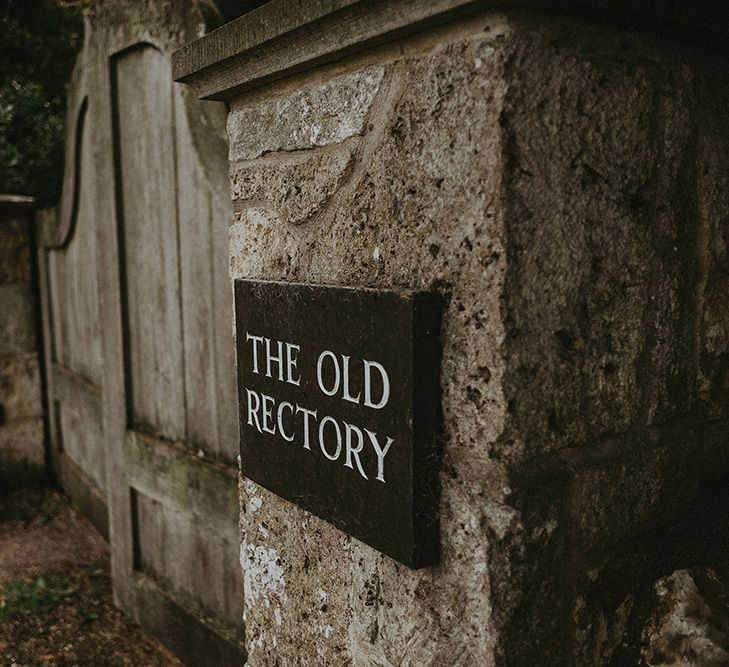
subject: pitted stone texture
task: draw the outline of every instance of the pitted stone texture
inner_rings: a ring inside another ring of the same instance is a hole
[[[690,408],[694,400],[692,334],[693,297],[692,246],[694,216],[687,163],[692,159],[692,73],[652,53],[638,42],[619,45],[610,34],[597,39],[566,27],[548,41],[538,28],[521,31],[508,47],[506,77],[509,92],[503,114],[509,269],[505,294],[505,316],[510,325],[506,351],[511,363],[505,385],[517,434],[505,439],[502,454],[509,458],[534,455],[566,445],[587,444],[604,434],[655,423]],[[618,50],[635,55],[622,60],[610,56]]]
[[[346,143],[326,152],[301,152],[267,161],[249,162],[231,170],[231,195],[238,207],[255,206],[264,206],[279,215],[284,222],[295,225],[301,224],[310,220],[325,207],[332,195],[340,186],[353,162],[353,147]],[[270,188],[273,179],[279,184],[280,188]]]
[[[0,285],[0,356],[11,356],[34,352],[36,348],[36,326],[33,296],[29,284],[11,284],[9,285]]]
[[[498,164],[499,64],[490,34],[479,35],[397,64],[387,101],[373,105],[368,122],[374,126],[363,138],[358,160],[330,206],[313,223],[293,228],[266,206],[242,210],[231,229],[231,271],[233,276],[351,285],[441,287],[453,293],[445,324],[444,374],[446,437],[442,503],[442,565],[431,570],[411,571],[358,543],[336,546],[344,534],[317,520],[320,537],[314,553],[327,555],[323,562],[311,557],[308,571],[293,572],[286,578],[287,606],[280,628],[270,608],[256,602],[247,609],[247,629],[253,623],[271,630],[264,647],[256,647],[250,637],[251,664],[273,665],[274,647],[279,660],[294,664],[322,639],[318,623],[300,622],[311,611],[312,597],[320,588],[330,593],[328,614],[345,624],[346,653],[322,656],[319,664],[419,664],[489,664],[495,633],[483,630],[490,627],[487,562],[489,525],[519,520],[508,512],[490,509],[503,501],[504,469],[488,460],[488,443],[497,437],[504,408],[499,391],[501,323],[497,315],[504,260],[496,202],[498,198]],[[299,532],[292,530],[303,514],[296,507],[270,496],[267,529],[278,553],[295,562],[306,559]],[[287,169],[272,172],[268,186],[272,193],[282,189]],[[255,535],[262,516],[258,511],[245,520],[245,535]],[[275,519],[288,529],[272,532],[268,524]],[[345,598],[330,597],[334,590],[346,592]]]
[[[708,82],[703,82],[701,116],[701,129],[697,138],[697,203],[701,222],[697,246],[698,291],[697,296],[701,319],[699,349],[699,389],[701,397],[708,404],[712,417],[729,417],[729,298],[729,194],[729,119],[726,111],[729,106],[729,81],[724,63],[717,63]]]
[[[627,594],[598,608],[581,590],[571,565],[600,557],[647,526],[672,515],[695,492],[699,467],[686,464],[701,447],[696,432],[664,437],[676,421],[697,410],[694,246],[697,221],[694,161],[697,131],[695,70],[642,42],[608,30],[587,30],[575,24],[508,20],[493,15],[477,18],[437,46],[434,35],[389,66],[388,81],[371,106],[352,161],[332,189],[332,173],[292,175],[293,164],[280,155],[232,165],[232,180],[278,162],[241,201],[230,235],[232,277],[373,287],[420,287],[442,290],[450,298],[442,329],[443,451],[441,514],[442,564],[426,571],[411,572],[357,542],[337,546],[338,531],[320,523],[323,548],[337,566],[318,564],[286,577],[287,604],[294,620],[311,607],[311,594],[324,582],[350,594],[332,603],[332,613],[347,625],[347,645],[336,642],[339,664],[322,657],[322,664],[393,665],[556,664],[614,653],[631,603]],[[318,641],[314,626],[277,624],[271,608],[252,601],[246,613],[270,633],[251,665],[274,665],[273,646],[280,661],[293,663]],[[326,203],[315,208],[302,198],[307,225],[292,226],[285,193],[295,178],[319,183],[308,192],[326,192]],[[304,558],[299,534],[277,529],[268,543],[287,559]],[[302,511],[271,496],[270,519],[296,525]],[[331,148],[315,148],[297,164],[317,165]],[[256,535],[261,518],[244,516],[244,535]],[[291,105],[301,94],[281,93],[280,105]],[[270,145],[268,127],[260,130],[263,145]],[[290,140],[282,131],[279,150]]]
[[[368,111],[382,81],[385,71],[383,67],[375,66],[357,73],[343,75],[316,87],[299,91],[293,95],[246,104],[244,96],[239,102],[233,103],[228,119],[228,130],[230,142],[229,157],[231,161],[252,159],[270,152],[299,150],[341,142],[363,132]]]
[[[24,217],[8,215],[0,218],[0,285],[6,284],[29,283],[31,279],[31,257],[32,249],[29,232],[29,223]]]
[[[593,567],[603,559],[604,555],[617,552],[633,539],[640,544],[646,530],[665,524],[674,524],[702,490],[701,467],[701,428],[691,420],[675,422],[663,429],[655,429],[651,435],[614,437],[587,448],[576,448],[564,451],[561,456],[568,473],[568,507],[571,517],[570,533],[574,559],[581,565]]]
[[[316,666],[324,664],[341,665],[348,662],[348,630],[351,614],[347,610],[348,582],[350,570],[349,537],[295,506],[283,503],[278,497],[252,482],[245,479],[241,484],[242,528],[241,562],[244,572],[246,638],[249,665],[287,665]],[[297,653],[290,653],[290,647],[296,647]]]
[[[43,442],[43,421],[40,417],[12,421],[0,426],[0,458],[20,460],[41,466],[45,464],[45,454]]]
[[[42,413],[40,395],[40,382],[38,362],[38,358],[35,353],[0,359],[0,422],[25,419],[38,417]]]
[[[680,665],[687,667],[716,667],[729,664],[729,614],[727,610],[729,602],[729,592],[715,571],[708,569],[693,571],[679,570],[655,583],[656,602],[643,632],[645,646],[641,654],[647,664],[659,666]]]

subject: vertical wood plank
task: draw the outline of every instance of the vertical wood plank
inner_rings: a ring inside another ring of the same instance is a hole
[[[54,390],[53,380],[51,371],[53,359],[53,344],[54,330],[51,309],[49,254],[44,245],[40,244],[36,251],[39,281],[40,301],[40,311],[42,338],[42,351],[46,373],[46,398],[48,429],[47,455],[49,455],[51,466],[58,451],[56,413],[53,402]],[[53,209],[39,212],[36,217],[36,223],[41,232],[38,236],[43,237],[42,229],[55,225],[55,213]]]
[[[172,132],[174,122],[169,61],[152,46],[142,46],[123,53],[115,62],[116,69],[119,169],[125,264],[123,268],[126,292],[125,315],[128,336],[127,353],[133,423],[167,438],[179,440],[185,437],[184,373],[182,339],[175,165],[176,155]]]
[[[102,374],[99,326],[99,300],[96,267],[96,204],[94,174],[94,160],[91,137],[94,130],[94,115],[90,112],[88,120],[84,125],[78,174],[79,182],[78,206],[73,236],[65,252],[68,275],[67,292],[67,304],[70,310],[64,314],[69,319],[68,366],[98,384]]]
[[[180,224],[183,317],[188,423],[188,437],[193,446],[198,445],[209,454],[229,463],[234,463],[237,455],[237,424],[234,346],[231,331],[232,301],[228,275],[227,232],[232,213],[227,177],[227,145],[225,141],[225,108],[221,105],[201,105],[187,89],[179,87],[175,90],[178,156],[178,189]]]
[[[195,153],[194,142],[188,122],[185,106],[179,91],[175,91],[176,121],[175,141],[177,145],[178,165],[178,199],[180,246],[180,260],[187,417],[187,437],[191,447],[203,449],[210,456],[218,453],[218,406],[216,386],[217,382],[214,341],[216,322],[213,277],[211,269],[213,242],[210,193],[205,187],[205,180],[197,161],[187,158]]]
[[[102,372],[99,320],[99,299],[96,270],[96,210],[92,144],[93,126],[88,122],[78,122],[69,134],[68,143],[76,147],[78,153],[71,156],[74,166],[74,178],[63,197],[77,198],[77,206],[64,205],[69,217],[64,228],[65,236],[54,238],[54,246],[41,253],[39,263],[48,274],[44,286],[44,315],[50,325],[49,351],[56,349],[56,362],[82,381],[68,386],[60,395],[55,382],[49,384],[48,404],[53,407],[50,416],[56,451],[63,442],[64,452],[90,482],[103,492],[106,486],[105,444],[98,414],[98,399],[83,388],[86,384],[98,387]],[[86,104],[78,94],[75,103],[85,115]],[[49,376],[53,376],[54,364],[48,359]]]
[[[233,215],[227,176],[227,160],[224,159],[224,192],[215,194],[212,200],[213,246],[213,260],[210,269],[213,276],[213,296],[217,318],[214,331],[215,357],[217,373],[217,388],[219,448],[221,459],[236,467],[239,449],[238,434],[237,385],[235,350],[233,331],[233,298],[232,285],[229,272],[228,231]],[[223,157],[227,156],[227,151],[223,151]]]

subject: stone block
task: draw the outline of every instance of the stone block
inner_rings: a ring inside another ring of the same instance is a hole
[[[0,285],[27,283],[31,282],[31,256],[32,250],[29,232],[29,222],[22,216],[6,215],[0,222]]]
[[[697,568],[693,570],[678,570],[654,583],[654,605],[643,629],[642,636],[643,642],[642,657],[646,664],[664,666],[680,664],[690,666],[729,664],[729,617],[726,604],[729,594],[724,581],[712,568]]]
[[[498,197],[498,63],[491,33],[482,38],[480,25],[474,34],[394,65],[388,97],[371,108],[355,158],[328,201],[306,224],[290,225],[280,193],[292,187],[292,171],[279,155],[230,168],[233,182],[274,159],[284,168],[270,169],[261,181],[268,193],[240,212],[231,230],[231,276],[349,285],[431,287],[452,292],[446,318],[443,407],[446,414],[446,468],[442,476],[442,565],[431,570],[411,571],[270,494],[263,494],[263,509],[242,514],[244,570],[259,572],[254,556],[274,549],[282,564],[287,599],[266,602],[258,575],[249,581],[246,616],[249,660],[257,664],[273,664],[274,655],[280,660],[318,664],[396,664],[409,659],[415,664],[486,664],[493,639],[483,640],[483,628],[490,624],[488,560],[490,521],[507,533],[518,518],[503,502],[504,471],[488,458],[488,446],[500,430],[500,320],[496,315],[504,260],[496,204]],[[315,171],[317,157],[329,159],[331,148],[314,148],[300,169],[303,177],[329,193],[331,176],[327,170]],[[326,593],[326,612],[314,604],[320,589]],[[250,120],[249,127],[264,127],[266,115]],[[280,607],[281,625],[276,622],[275,607]]]
[[[41,416],[40,380],[37,354],[27,354],[21,356],[0,358],[0,421],[9,421],[35,418]]]
[[[36,326],[33,297],[30,287],[27,283],[23,284],[0,285],[0,357],[19,355],[36,351]]]
[[[375,66],[360,72],[347,74],[308,89],[299,90],[289,95],[248,103],[244,97],[233,103],[228,119],[228,130],[230,142],[229,160],[234,161],[252,159],[270,152],[302,150],[341,142],[363,132],[368,112],[383,79],[384,67]]]
[[[324,209],[331,197],[344,184],[354,158],[352,145],[345,143],[327,151],[301,151],[288,156],[277,156],[274,160],[252,162],[231,171],[231,195],[238,208],[253,207],[264,207],[278,215],[283,223],[298,225],[308,221]],[[280,186],[272,189],[269,185],[275,181]]]
[[[689,409],[695,401],[693,338],[693,261],[691,248],[697,219],[687,194],[693,174],[686,166],[692,158],[695,96],[690,68],[632,37],[619,46],[616,34],[584,32],[567,23],[551,32],[526,25],[514,34],[504,53],[506,96],[502,118],[505,163],[503,175],[508,265],[504,295],[504,316],[507,322],[505,353],[510,362],[504,384],[512,420],[521,435],[508,438],[502,454],[510,458],[593,441],[602,435],[656,423]],[[619,47],[624,57],[617,60],[610,55]]]
[[[25,461],[42,467],[45,463],[45,455],[43,439],[43,420],[37,417],[29,419],[17,420],[0,425],[0,466],[4,461],[15,460]]]
[[[712,392],[726,351],[722,286],[695,257],[702,243],[722,262],[726,248],[723,205],[697,207],[695,201],[721,198],[720,176],[697,192],[697,138],[705,109],[702,63],[656,46],[653,40],[584,24],[488,13],[278,84],[231,102],[231,183],[238,213],[230,229],[231,277],[388,288],[429,288],[447,297],[442,333],[441,562],[434,568],[412,572],[274,496],[245,483],[241,494],[242,564],[247,574],[246,616],[251,664],[297,663],[326,664],[589,664],[615,654],[633,603],[628,585],[603,605],[585,593],[605,560],[620,560],[623,573],[639,549],[640,534],[672,522],[695,497],[721,437],[704,449],[701,392],[697,386],[702,350],[711,350],[701,371]],[[708,134],[702,149],[716,175],[723,169]],[[710,347],[696,340],[704,326]],[[351,96],[354,117],[342,101]]]

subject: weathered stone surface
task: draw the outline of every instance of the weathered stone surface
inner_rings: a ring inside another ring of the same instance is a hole
[[[29,284],[20,284],[0,285],[0,356],[12,356],[32,352],[36,349],[36,336],[34,306],[33,296]]]
[[[486,664],[490,640],[483,641],[483,628],[489,626],[487,535],[490,519],[501,527],[514,519],[509,508],[501,506],[505,483],[497,465],[483,475],[487,456],[483,444],[499,432],[500,396],[498,392],[500,321],[487,315],[498,309],[498,286],[503,275],[499,225],[494,207],[497,191],[498,92],[494,86],[499,66],[488,37],[437,48],[422,58],[401,63],[393,73],[393,93],[373,106],[367,122],[373,125],[359,148],[359,160],[334,196],[338,199],[311,223],[297,228],[280,224],[278,211],[246,201],[231,230],[231,268],[233,277],[281,278],[353,285],[452,286],[453,294],[446,324],[445,366],[448,380],[443,401],[448,431],[442,509],[442,565],[430,571],[411,571],[313,518],[305,519],[318,527],[317,547],[302,549],[302,535],[292,529],[271,531],[271,525],[297,526],[306,514],[272,495],[264,499],[267,548],[274,548],[281,563],[287,596],[278,626],[273,608],[248,592],[246,617],[251,664],[274,664],[273,654],[280,660],[316,662],[320,645],[330,647],[318,664],[397,664],[406,659],[415,664]],[[243,541],[258,546],[264,513],[244,511],[242,517]],[[317,614],[317,623],[302,622],[320,588],[328,594],[326,609]],[[272,194],[281,189],[287,171],[272,172],[267,185]],[[269,629],[265,641],[252,628]],[[320,629],[335,628],[327,642]],[[469,123],[469,137],[458,131]],[[302,560],[309,564],[304,572],[298,568]]]
[[[376,94],[384,75],[384,67],[373,67],[354,75],[348,74],[334,79],[312,89],[300,91],[290,96],[247,104],[244,97],[241,102],[233,104],[228,119],[228,131],[230,139],[230,149],[229,156],[231,161],[251,159],[273,151],[290,151],[337,143],[362,133],[369,108]]]
[[[43,444],[43,420],[39,417],[28,419],[16,420],[0,426],[0,458],[24,460],[42,467],[45,463],[45,454]]]
[[[37,417],[41,414],[40,385],[38,358],[36,354],[28,354],[20,356],[0,358],[0,413],[3,421],[7,421]]]
[[[14,216],[10,215],[0,220],[0,285],[5,284],[30,283],[31,277],[31,254],[32,250],[30,240],[27,220],[22,216]]]
[[[565,26],[556,33],[566,42],[563,49],[540,37],[538,29],[527,30],[511,42],[506,53],[508,94],[503,117],[505,150],[506,216],[509,226],[509,268],[505,293],[505,316],[511,324],[506,346],[511,365],[505,384],[513,421],[521,435],[504,441],[504,456],[530,455],[567,445],[587,443],[606,433],[646,425],[687,409],[694,401],[692,338],[692,255],[682,249],[691,247],[694,219],[687,195],[689,174],[683,166],[692,157],[691,72],[635,41],[624,44],[633,60],[614,60],[609,54],[619,47],[610,34],[598,39]],[[525,386],[539,387],[538,391],[522,391]]]
[[[252,482],[246,480],[241,483],[241,565],[244,571],[245,621],[249,664],[274,664],[283,660],[304,666],[327,664],[347,664],[349,659],[348,636],[351,613],[349,609],[349,587],[344,585],[351,567],[350,538],[294,505],[286,504],[287,511],[282,512],[283,500]],[[291,647],[298,647],[296,654],[291,653]],[[302,581],[308,581],[309,585],[301,586]]]
[[[343,182],[354,159],[353,148],[348,142],[327,152],[312,153],[305,151],[267,161],[250,162],[243,166],[231,170],[231,195],[234,200],[245,202],[245,206],[264,206],[279,216],[283,222],[294,225],[302,224],[320,212]],[[273,179],[281,185],[277,188],[270,188]]]
[[[32,205],[17,210],[17,205],[2,200],[0,209],[0,453],[10,457],[23,459],[42,465],[44,458],[42,412],[40,396],[40,379],[38,361],[38,337],[34,295],[32,291],[32,254],[31,231]]]
[[[697,205],[701,223],[697,237],[697,304],[701,320],[699,328],[699,395],[709,406],[712,417],[726,417],[729,413],[729,302],[727,295],[729,288],[729,179],[729,123],[726,112],[729,101],[729,85],[725,68],[718,64],[711,79],[701,82],[704,103],[701,110],[701,131],[697,138]]]
[[[576,24],[488,14],[342,65],[355,80],[380,56],[388,69],[359,134],[336,148],[351,161],[332,169],[334,147],[313,147],[295,159],[283,154],[254,159],[258,132],[265,150],[291,151],[291,130],[271,123],[271,107],[289,108],[328,78],[324,69],[265,92],[266,102],[234,101],[233,116],[247,110],[246,135],[231,128],[232,156],[239,139],[249,160],[230,166],[237,215],[230,229],[231,277],[377,287],[425,287],[441,290],[450,300],[442,329],[443,450],[440,566],[414,573],[272,496],[265,496],[266,512],[252,511],[244,487],[241,522],[245,571],[281,570],[287,596],[258,594],[269,586],[258,574],[249,579],[246,606],[251,666],[320,658],[320,664],[391,665],[600,664],[619,654],[640,574],[650,572],[650,553],[642,552],[641,534],[677,516],[695,495],[714,455],[704,449],[701,397],[724,390],[726,308],[706,269],[699,303],[696,282],[704,270],[694,255],[703,234],[717,264],[725,259],[724,204],[695,204],[725,197],[722,177],[697,179],[697,153],[719,174],[724,164],[711,138],[722,131],[726,99],[707,109],[702,81],[713,74],[690,54],[671,53],[642,38]],[[314,625],[304,622],[319,588],[349,593],[331,598]],[[312,549],[291,526],[314,521],[321,548]],[[331,653],[321,657],[320,623],[332,627]],[[698,390],[699,349],[707,350],[703,375],[707,390]],[[698,311],[712,325],[704,349]],[[726,447],[726,437],[716,430],[712,453]],[[299,125],[312,122],[298,111]]]
[[[729,664],[729,592],[714,570],[703,569],[695,571],[679,570],[655,583],[655,606],[643,630],[644,647],[642,657],[648,665],[681,665],[687,667],[711,667]]]

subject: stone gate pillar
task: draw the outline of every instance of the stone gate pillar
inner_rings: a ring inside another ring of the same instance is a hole
[[[729,408],[729,71],[721,35],[728,25],[719,3],[668,10],[630,1],[613,12],[602,2],[555,3],[551,11],[536,10],[542,3],[343,1],[268,4],[180,50],[173,59],[176,78],[195,87],[201,97],[229,102],[230,182],[235,214],[230,227],[230,271],[233,279],[438,292],[446,302],[440,333],[440,376],[439,559],[436,565],[413,570],[247,479],[245,464],[240,489],[241,564],[244,570],[246,639],[250,665],[554,665],[631,664],[642,649],[643,592],[658,577],[690,562],[710,561],[716,542],[691,531],[698,522],[718,526],[724,508]],[[373,330],[393,324],[372,320]]]

